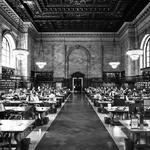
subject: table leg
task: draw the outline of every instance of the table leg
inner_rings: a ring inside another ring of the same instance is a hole
[[[14,134],[14,138],[16,142],[16,150],[21,150],[21,136],[18,132]]]
[[[11,145],[12,135],[14,133],[10,133],[8,138],[9,146],[9,150],[11,150],[11,146],[13,145]]]

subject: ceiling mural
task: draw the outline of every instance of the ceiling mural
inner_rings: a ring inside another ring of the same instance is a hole
[[[47,32],[68,32],[66,31],[75,32],[79,32],[83,31],[88,32],[109,32],[116,31],[122,26],[124,22],[128,22],[133,20],[149,2],[149,0],[5,0],[16,13],[21,17],[23,21],[31,21],[38,31]]]

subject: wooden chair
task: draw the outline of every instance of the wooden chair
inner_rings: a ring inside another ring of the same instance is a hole
[[[28,107],[28,105],[29,104],[23,103],[18,106],[20,107]]]
[[[22,115],[18,114],[11,114],[9,118],[7,119],[14,120],[22,120],[23,119]]]
[[[0,147],[2,150],[7,149],[9,149],[9,139],[10,141],[9,136],[7,133],[0,132]]]

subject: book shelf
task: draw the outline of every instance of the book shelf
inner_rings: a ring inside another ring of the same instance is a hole
[[[42,85],[44,85],[51,86],[53,81],[53,71],[31,71],[31,78],[33,83],[35,87]]]
[[[15,81],[13,80],[0,80],[0,90],[4,90],[13,89],[15,88]]]
[[[14,89],[15,87],[15,83],[16,85],[15,80],[13,80],[15,69],[14,68],[4,67],[3,65],[2,70],[2,79],[0,81],[0,90],[4,90],[5,91],[10,89]]]
[[[137,82],[135,83],[135,87],[138,89],[150,89],[150,81],[144,81],[142,82]]]

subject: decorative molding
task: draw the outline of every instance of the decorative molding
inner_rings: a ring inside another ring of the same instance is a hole
[[[29,28],[29,27],[34,31],[37,33],[37,31],[33,24],[30,22],[23,22],[23,21],[16,13],[6,2],[5,0],[1,0],[0,3],[0,9],[1,7],[0,11],[1,15],[12,25],[10,26],[14,26],[16,29],[19,25],[21,21],[22,28],[22,32],[26,32],[27,28]]]
[[[29,29],[34,32],[38,34],[38,31],[37,30],[31,22],[23,22],[23,31],[26,32],[27,32],[28,28]]]
[[[132,22],[125,22],[122,26],[118,31],[119,32],[117,32],[120,38],[125,35],[129,27],[130,28],[135,28],[133,27],[138,26],[139,30],[139,33],[143,31],[141,30],[145,30],[142,28],[146,28],[145,27],[146,22],[144,25],[145,26],[140,28],[140,24],[144,22],[144,19],[145,21],[147,17],[148,19],[150,15],[150,2],[139,14]]]
[[[45,35],[49,35],[53,37],[64,37],[65,35],[65,38],[70,37],[68,38],[73,37],[73,38],[76,37],[101,37],[99,38],[104,37],[108,37],[108,38],[113,36],[114,34],[114,32],[45,32],[47,33],[43,32],[43,36],[45,33]]]
[[[42,32],[43,37],[45,42],[64,42],[64,37],[65,39],[65,41],[69,43],[70,42],[80,42],[78,43],[87,42],[97,42],[101,43],[102,41],[105,42],[105,41],[108,42],[112,42],[112,41],[114,34],[114,33],[110,32],[112,33],[98,33],[90,32],[92,33],[88,32],[75,32],[77,33],[73,32],[51,32],[53,33],[47,32],[49,33]],[[116,35],[116,41],[119,41],[119,37],[120,36]],[[36,38],[38,39],[40,37],[39,33]],[[103,37],[103,41],[102,39]]]
[[[148,18],[146,17],[150,16],[150,1],[149,4],[140,12],[138,16],[134,19],[133,24],[136,25],[140,24],[142,22],[144,22],[142,21],[146,19],[144,18]]]
[[[3,14],[3,15],[7,16],[5,15],[9,16],[9,20],[10,19],[17,24],[19,23],[19,17],[14,11],[6,2],[5,0],[1,0],[0,3],[0,7]],[[7,17],[7,19],[8,19],[8,18]]]

